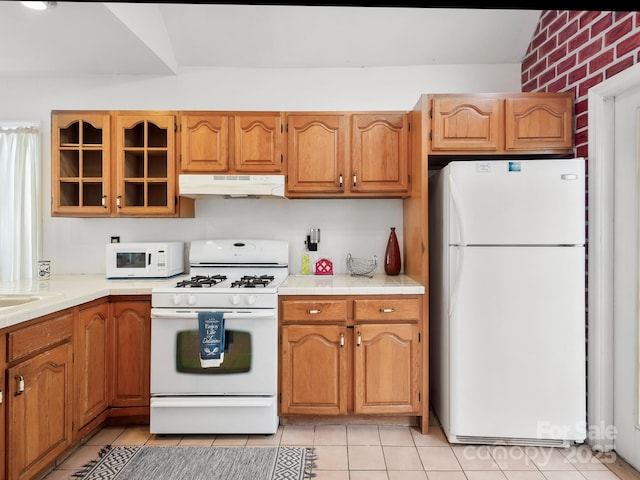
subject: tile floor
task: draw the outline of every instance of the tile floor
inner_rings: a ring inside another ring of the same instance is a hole
[[[67,480],[87,462],[97,457],[99,450],[105,445],[161,445],[260,446],[283,445],[315,447],[318,459],[315,480],[618,480],[618,476],[613,473],[584,446],[562,449],[535,447],[477,446],[449,445],[439,425],[431,426],[429,434],[423,435],[414,427],[363,425],[289,425],[280,427],[274,435],[160,436],[149,434],[148,426],[106,427],[95,434],[45,478],[45,480]]]

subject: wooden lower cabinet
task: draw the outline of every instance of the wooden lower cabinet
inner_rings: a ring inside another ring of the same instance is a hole
[[[420,370],[419,327],[415,324],[363,324],[355,326],[354,386],[354,412],[360,414],[415,414],[419,408],[419,374]]]
[[[6,388],[5,378],[6,362],[6,334],[0,334],[0,478],[6,478],[6,462],[6,450],[5,439],[6,437],[5,418]]]
[[[114,407],[149,407],[150,401],[150,303],[149,299],[124,299],[111,301],[111,353],[113,373],[112,394],[110,405]]]
[[[339,415],[347,413],[347,406],[348,364],[351,348],[345,342],[346,328],[338,325],[295,325],[282,327],[282,360],[281,405],[282,413],[295,414]]]
[[[73,327],[73,315],[69,311],[55,318],[9,333],[8,350],[9,367],[6,371],[9,389],[5,396],[7,415],[7,480],[32,478],[48,468],[51,463],[71,445],[72,437],[73,383],[73,350],[71,342]]]
[[[109,320],[109,301],[105,299],[97,303],[80,308],[74,336],[74,341],[76,384],[75,388],[76,404],[74,423],[74,433],[76,438],[81,437],[86,431],[85,427],[92,428],[92,423],[102,415],[109,406],[110,396],[109,388],[110,384],[109,378],[110,372],[109,362],[110,358],[108,346]]]
[[[281,396],[280,415],[342,415],[346,414],[367,415],[421,415],[421,350],[420,317],[421,301],[418,296],[410,298],[384,297],[337,298],[323,297],[301,299],[291,296],[281,298],[280,392]]]

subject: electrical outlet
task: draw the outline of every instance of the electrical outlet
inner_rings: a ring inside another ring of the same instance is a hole
[[[120,237],[118,236],[111,236],[111,243],[120,243]]]

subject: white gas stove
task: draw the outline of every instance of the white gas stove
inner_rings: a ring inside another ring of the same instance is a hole
[[[288,245],[287,241],[267,240],[208,240],[191,242],[189,257],[190,275],[176,278],[176,285],[157,288],[152,291],[152,307],[163,308],[231,308],[235,307],[274,308],[277,303],[277,288],[288,277]]]
[[[189,255],[190,275],[176,278],[173,286],[152,289],[151,332],[151,391],[150,432],[160,434],[207,434],[274,433],[278,425],[276,394],[277,390],[277,288],[288,277],[288,242],[273,240],[210,240],[191,242]],[[201,317],[212,314],[223,315],[224,349],[223,361],[213,367],[202,362]]]

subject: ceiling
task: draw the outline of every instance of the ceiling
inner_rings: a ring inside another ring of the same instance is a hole
[[[403,7],[255,4],[116,2],[57,2],[57,7],[44,11],[31,11],[16,1],[0,1],[0,76],[91,74],[131,74],[172,75],[190,67],[254,67],[259,68],[374,67],[446,64],[509,64],[521,62],[537,25],[540,10],[526,9]]]

